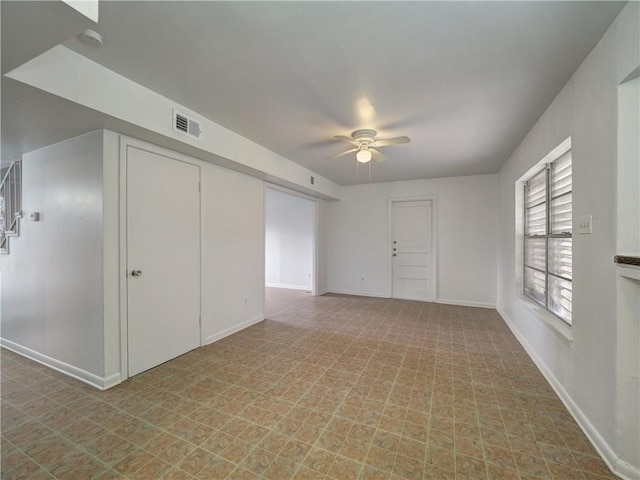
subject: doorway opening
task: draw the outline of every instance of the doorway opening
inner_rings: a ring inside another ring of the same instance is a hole
[[[316,202],[299,194],[276,187],[268,186],[265,190],[265,313],[280,311],[279,306],[291,303],[316,294],[316,270],[315,266],[316,246]]]

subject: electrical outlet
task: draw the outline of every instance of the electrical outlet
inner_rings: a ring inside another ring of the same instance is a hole
[[[245,306],[248,305],[248,297],[244,297],[244,304]]]
[[[592,217],[593,216],[589,215],[587,216],[583,216],[578,219],[578,233],[581,234],[592,234]]]

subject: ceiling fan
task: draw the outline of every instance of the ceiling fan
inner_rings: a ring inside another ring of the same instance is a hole
[[[410,143],[410,137],[403,136],[386,139],[380,139],[376,140],[377,131],[369,129],[360,129],[353,132],[350,138],[346,136],[335,136],[334,138],[347,142],[356,147],[328,157],[329,159],[333,159],[355,152],[357,161],[361,163],[368,163],[372,157],[373,152],[384,158],[382,154],[375,149],[396,144]]]

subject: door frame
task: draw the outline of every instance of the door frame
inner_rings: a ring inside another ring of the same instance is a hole
[[[196,160],[182,154],[129,137],[121,135],[119,142],[119,226],[120,234],[119,251],[120,263],[119,267],[120,287],[119,291],[120,305],[120,362],[121,382],[129,378],[128,347],[128,256],[127,243],[127,148],[132,147],[144,151],[198,167],[201,183],[201,163]],[[200,243],[200,261],[199,278],[200,282],[199,303],[198,307],[200,318],[202,314],[202,230],[201,195],[199,195],[200,209],[199,227]],[[203,338],[202,323],[200,319],[199,348],[205,344]]]
[[[313,229],[312,242],[312,281],[311,290],[313,297],[318,295],[317,287],[319,282],[317,276],[319,271],[318,264],[318,250],[317,246],[318,242],[319,220],[319,210],[318,199],[300,192],[294,190],[264,181],[265,192],[264,197],[264,239],[263,243],[266,250],[266,189],[270,189],[301,198],[312,202],[313,206],[313,220],[312,225]],[[266,290],[266,268],[263,268],[263,282]],[[266,267],[266,256],[265,254],[264,262]],[[263,297],[263,304],[265,299]]]
[[[412,201],[425,201],[430,202],[431,206],[430,238],[433,263],[432,273],[433,279],[429,288],[429,302],[437,302],[437,285],[438,281],[437,270],[437,233],[436,229],[437,223],[437,195],[427,195],[423,196],[414,196],[388,197],[388,245],[387,249],[388,253],[388,270],[389,274],[388,291],[389,298],[393,298],[393,258],[391,254],[393,247],[392,240],[393,242],[393,204],[396,203]]]

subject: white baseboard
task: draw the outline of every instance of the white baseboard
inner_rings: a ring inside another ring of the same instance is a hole
[[[104,390],[121,383],[121,375],[119,372],[105,377],[101,377],[89,372],[26,347],[11,341],[4,338],[0,338],[0,345],[16,353],[46,366],[101,390]]]
[[[117,372],[104,378],[104,386],[103,390],[105,390],[117,385],[121,383],[122,381],[121,373]]]
[[[613,464],[615,468],[611,469],[619,476],[625,480],[636,480],[640,479],[640,469],[633,466],[620,458],[616,456],[616,459]]]
[[[302,290],[307,290],[309,291],[313,288],[310,286],[296,285],[280,284],[270,283],[266,283],[265,285],[266,287],[279,288],[289,289]]]
[[[320,296],[325,294],[329,292],[328,291],[327,289],[322,289],[324,290],[317,291],[315,296]]]
[[[216,333],[206,336],[205,339],[204,345],[208,345],[216,341],[226,337],[246,328],[262,321],[265,319],[264,315],[259,315],[246,321]]]
[[[368,297],[385,298],[389,298],[389,294],[387,292],[383,293],[377,293],[357,291],[346,290],[334,289],[330,289],[325,293],[342,294],[346,295],[363,296]]]
[[[327,291],[328,293],[343,294],[349,295],[382,298],[391,298],[388,292],[380,293],[376,293],[336,289],[332,289]],[[447,304],[452,305],[476,307],[487,308],[495,308],[494,304],[483,303],[479,302],[470,302],[458,300],[442,299],[438,299],[433,303]],[[413,301],[419,301],[418,299]]]
[[[485,308],[495,309],[496,305],[495,304],[479,302],[473,302],[461,300],[444,299],[440,298],[435,301],[435,303],[452,305]]]
[[[640,480],[640,470],[629,464],[620,458],[613,449],[598,431],[585,414],[575,402],[550,370],[529,344],[506,313],[499,308],[496,309],[519,342],[536,365],[582,430],[608,466],[615,474],[626,480]]]

